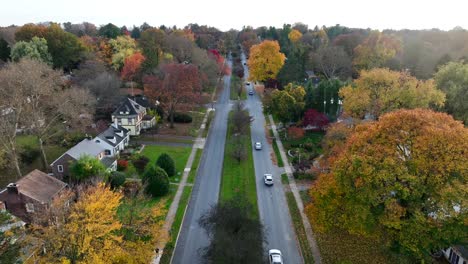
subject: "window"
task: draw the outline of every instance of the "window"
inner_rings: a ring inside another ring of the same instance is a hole
[[[63,165],[58,165],[57,168],[58,172],[63,172]]]
[[[133,121],[134,119],[132,118],[128,118],[128,124],[133,125]]]
[[[111,155],[111,150],[107,149],[105,151],[105,155]]]
[[[117,123],[118,125],[122,125],[122,119],[121,118],[117,118]]]
[[[27,203],[25,204],[26,208],[26,211],[29,213],[34,213],[34,204],[32,203]]]

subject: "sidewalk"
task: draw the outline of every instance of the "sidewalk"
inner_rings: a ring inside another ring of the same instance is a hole
[[[273,119],[271,115],[269,115],[270,124],[278,146],[281,157],[284,163],[284,168],[287,175],[289,181],[289,185],[290,189],[293,194],[301,215],[302,220],[305,230],[306,234],[314,259],[315,264],[321,264],[321,258],[318,246],[314,236],[313,231],[310,224],[308,219],[304,212],[304,206],[301,198],[294,178],[292,174],[292,170],[289,164],[288,159],[279,136]]]

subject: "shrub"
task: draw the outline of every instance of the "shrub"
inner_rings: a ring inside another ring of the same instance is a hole
[[[192,121],[192,117],[190,115],[183,113],[176,113],[178,112],[174,113],[174,122],[179,123],[191,123]],[[170,121],[170,116],[168,116],[167,120]]]
[[[120,171],[125,171],[128,167],[128,162],[127,160],[119,159],[117,162],[117,170]]]
[[[122,186],[122,190],[124,194],[126,197],[130,197],[136,193],[138,193],[140,190],[142,186],[140,181],[134,180],[128,180],[130,181],[125,181]]]
[[[294,127],[289,127],[287,131],[288,135],[290,138],[295,140],[303,138],[305,134],[305,132],[302,128],[296,127],[292,126]]]
[[[126,177],[127,176],[123,173],[118,171],[115,171],[111,173],[109,181],[110,184],[112,189],[115,189],[121,186],[125,183]]]
[[[301,172],[297,171],[293,173],[293,175],[295,179],[304,180],[315,180],[317,177],[318,173],[314,172]]]
[[[164,170],[170,178],[176,174],[175,163],[173,159],[166,153],[162,153],[158,158],[156,162],[156,166],[158,166]]]
[[[169,178],[166,172],[161,168],[156,166],[152,166],[144,173],[143,178],[143,183],[145,186],[145,192],[150,195],[154,197],[158,197],[166,195],[169,191]]]
[[[25,145],[22,150],[20,154],[20,157],[21,161],[26,162],[24,163],[30,164],[37,158],[39,157],[40,153],[39,149],[29,145]]]
[[[147,157],[142,155],[137,155],[132,161],[132,163],[136,169],[139,174],[142,174],[145,170],[147,163],[148,165],[149,160]]]

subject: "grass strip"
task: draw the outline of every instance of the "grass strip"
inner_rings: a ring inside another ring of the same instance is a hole
[[[274,138],[272,142],[273,148],[277,159],[278,167],[284,167],[284,164],[281,156],[280,153],[276,140],[276,138]]]
[[[192,162],[192,167],[187,180],[187,183],[194,183],[198,168],[201,156],[202,156],[203,150],[204,149],[197,149],[196,152],[193,163]]]

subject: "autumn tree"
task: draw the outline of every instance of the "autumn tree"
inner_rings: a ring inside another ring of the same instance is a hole
[[[299,31],[295,29],[293,29],[288,35],[289,40],[293,43],[294,43],[298,42],[301,38],[302,37],[302,33]]]
[[[121,70],[124,65],[126,59],[132,55],[136,52],[136,44],[135,40],[130,37],[125,35],[126,36],[119,36],[115,39],[111,39],[108,44],[112,47],[113,53],[111,60],[112,67],[116,70]]]
[[[291,84],[288,84],[284,90],[274,90],[271,95],[272,99],[271,102],[271,106],[267,108],[275,115],[284,123],[288,122],[297,121],[300,117],[305,106],[304,97],[306,93],[304,87]]]
[[[118,260],[125,256],[126,254],[122,247],[122,237],[117,234],[123,225],[117,219],[116,212],[122,198],[122,194],[118,192],[114,192],[102,184],[83,188],[77,195],[78,199],[75,204],[68,192],[54,200],[49,210],[54,210],[51,214],[51,221],[46,227],[36,226],[37,231],[36,235],[44,241],[41,252],[37,257],[38,263],[118,263]],[[69,202],[71,206],[66,206]]]
[[[153,100],[159,100],[168,113],[172,129],[174,126],[174,113],[178,110],[190,107],[197,102],[200,95],[201,87],[200,76],[197,67],[193,65],[177,64],[172,63],[163,65],[160,68],[160,76],[149,76],[145,78],[145,94]]]
[[[336,227],[344,228],[352,233],[368,236],[379,236],[391,241],[395,247],[422,259],[427,258],[433,252],[452,245],[466,241],[467,198],[466,193],[468,162],[466,151],[468,147],[468,130],[462,124],[446,114],[423,109],[400,110],[382,115],[378,121],[365,123],[357,126],[355,132],[347,140],[343,150],[332,164],[330,173],[321,176],[310,192],[314,202],[307,208],[308,216],[317,229],[325,230]]]
[[[285,60],[285,56],[282,52],[281,54],[279,45],[277,41],[271,41],[267,40],[257,45],[252,46],[250,52],[250,56],[247,63],[249,67],[250,71],[250,79],[252,80],[265,81],[269,79],[274,79],[284,64]]]
[[[455,118],[464,122],[466,126],[468,122],[468,64],[460,62],[451,62],[441,67],[435,75],[435,80],[438,88],[439,88],[446,93],[447,100],[445,106],[445,110]]]
[[[353,65],[359,70],[364,69],[370,69],[383,66],[385,62],[394,57],[401,49],[401,41],[393,36],[384,34],[377,31],[373,31],[363,42],[354,49],[355,56],[353,61]]]
[[[45,38],[47,30],[47,27],[46,27],[42,25],[37,25],[30,23],[24,25],[18,29],[15,33],[15,40],[18,41],[29,41],[34,37]]]
[[[362,71],[359,78],[351,85],[346,86],[340,90],[340,95],[343,99],[343,106],[345,112],[354,117],[363,118],[366,114],[372,118],[378,118],[381,114],[402,108],[428,108],[434,106],[440,107],[443,106],[445,99],[444,93],[437,89],[433,81],[429,80],[425,81],[419,80],[405,72],[399,72],[379,68],[366,71]]]
[[[48,50],[47,41],[43,38],[33,37],[30,42],[22,41],[18,41],[15,45],[11,51],[11,56],[12,60],[16,62],[23,58],[27,58],[32,59],[39,60],[47,64],[51,64],[52,58]]]
[[[140,72],[141,66],[145,59],[145,58],[140,52],[136,52],[130,56],[125,59],[124,65],[121,73],[122,79],[130,81],[134,81],[137,77]]]

